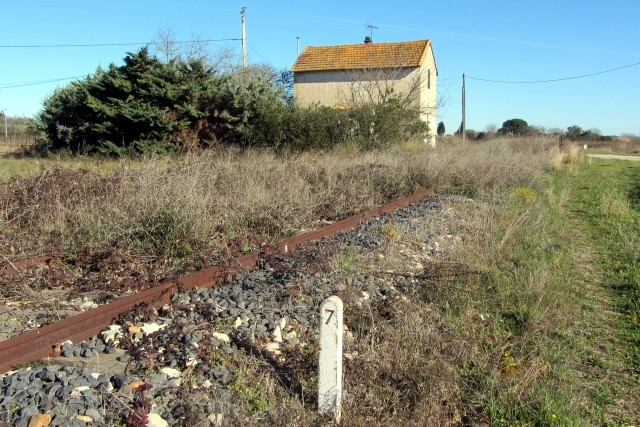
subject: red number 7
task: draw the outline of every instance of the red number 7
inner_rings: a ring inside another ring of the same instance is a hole
[[[330,320],[332,317],[335,311],[336,310],[333,310],[325,309],[325,312],[331,313],[330,314],[325,323],[325,324],[329,324]]]

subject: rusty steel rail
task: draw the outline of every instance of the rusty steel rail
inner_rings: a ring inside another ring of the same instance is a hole
[[[229,266],[212,266],[153,287],[85,312],[25,333],[4,341],[0,342],[0,374],[15,368],[19,365],[48,357],[55,356],[55,348],[63,342],[69,340],[75,343],[88,339],[105,329],[119,315],[126,312],[143,303],[155,307],[159,307],[169,302],[175,293],[206,287],[220,286],[231,275],[252,270],[256,266],[260,253],[256,251],[234,259]],[[430,189],[399,199],[361,214],[355,215],[320,228],[283,241],[277,244],[276,250],[280,252],[294,251],[300,245],[332,235],[342,231],[354,228],[362,222],[376,216],[391,212],[432,195],[435,190]]]

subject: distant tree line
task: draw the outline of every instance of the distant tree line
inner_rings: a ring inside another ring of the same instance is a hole
[[[584,130],[580,127],[575,125],[569,126],[566,131],[559,129],[546,129],[539,127],[529,125],[524,119],[514,118],[504,122],[500,128],[496,129],[498,126],[489,126],[487,131],[481,132],[466,129],[465,136],[471,140],[481,140],[493,138],[497,136],[512,137],[546,135],[561,136],[574,141],[611,141],[615,137],[603,135],[596,129]],[[462,133],[461,127],[456,132],[458,135]]]
[[[94,74],[58,89],[44,101],[42,110],[37,119],[42,138],[40,146],[45,151],[66,150],[76,153],[101,153],[112,155],[177,152],[202,149],[221,144],[248,147],[271,147],[281,150],[301,150],[309,148],[328,148],[340,143],[352,141],[365,148],[380,147],[411,138],[424,138],[427,130],[418,113],[402,103],[399,97],[390,96],[384,103],[357,106],[345,112],[318,105],[304,109],[296,107],[292,94],[292,76],[290,72],[277,72],[269,67],[225,68],[212,66],[202,57],[195,58],[167,55],[165,62],[151,54],[146,47],[136,52],[127,54],[121,66],[112,64],[106,69],[99,68]]]

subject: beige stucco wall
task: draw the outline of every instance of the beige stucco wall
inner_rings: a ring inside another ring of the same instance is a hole
[[[422,76],[421,97],[421,115],[423,120],[428,123],[429,131],[428,142],[435,147],[436,142],[437,128],[437,70],[432,50],[430,48],[427,53],[428,57],[423,62],[421,69]]]
[[[322,105],[331,106],[347,107],[362,102],[380,102],[380,99],[370,99],[378,97],[377,92],[383,92],[392,87],[395,93],[408,94],[410,90],[417,91],[413,97],[420,106],[421,117],[429,126],[428,142],[434,146],[437,125],[436,102],[437,73],[433,56],[430,49],[420,68],[409,68],[375,71],[367,70],[294,72],[294,91],[298,105],[305,107],[318,103]]]
[[[330,71],[296,72],[294,78],[294,89],[297,103],[304,107],[317,103],[329,106],[350,105],[354,102],[368,102],[370,96],[377,98],[377,92],[390,88],[400,91],[405,91],[409,85],[409,81],[416,73],[411,69],[390,70],[391,77],[387,75],[386,70],[380,71],[365,71],[361,70],[345,71]],[[374,101],[379,101],[379,99],[370,99]]]

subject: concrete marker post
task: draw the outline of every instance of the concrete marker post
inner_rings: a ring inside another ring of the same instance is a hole
[[[341,412],[342,384],[342,357],[343,335],[343,304],[340,298],[336,296],[332,296],[322,301],[320,313],[320,346],[318,392],[318,410],[320,414],[333,415],[336,422],[340,424]]]

